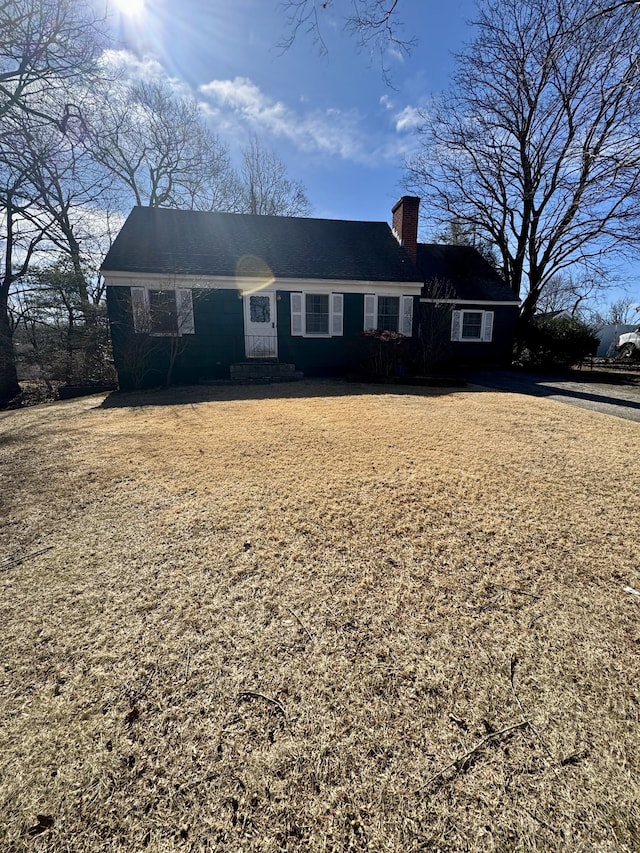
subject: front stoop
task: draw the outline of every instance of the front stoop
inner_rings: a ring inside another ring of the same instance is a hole
[[[271,362],[243,362],[230,365],[230,377],[232,381],[247,382],[279,382],[300,380],[304,378],[302,371],[296,371],[295,364]]]

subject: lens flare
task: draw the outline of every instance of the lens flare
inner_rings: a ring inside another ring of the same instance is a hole
[[[244,255],[238,261],[236,267],[236,275],[238,287],[244,296],[256,293],[269,287],[275,282],[275,278],[267,263],[262,259],[256,256],[250,255]],[[251,279],[251,283],[247,287],[246,279]]]

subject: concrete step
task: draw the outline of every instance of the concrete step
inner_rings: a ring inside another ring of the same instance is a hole
[[[294,364],[287,363],[265,362],[244,362],[230,365],[230,379],[236,381],[291,381],[298,380],[303,378],[303,373],[296,370]]]

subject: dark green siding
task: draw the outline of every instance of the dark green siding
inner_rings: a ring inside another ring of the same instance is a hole
[[[148,336],[134,333],[131,311],[131,296],[129,287],[108,286],[107,297],[115,364],[122,389],[165,385],[173,346],[175,355],[172,384],[187,384],[209,379],[228,379],[230,364],[245,361],[243,302],[236,290],[196,289],[192,290],[195,334],[176,338]],[[487,304],[452,306],[437,309],[430,303],[420,303],[417,296],[414,300],[414,357],[425,356],[426,346],[418,339],[436,341],[437,361],[453,363],[488,364],[506,364],[511,360],[513,333],[518,314],[518,306],[492,306]],[[307,376],[334,376],[366,370],[371,342],[363,337],[364,294],[344,294],[343,313],[343,335],[338,337],[314,338],[291,335],[290,291],[277,291],[278,357],[280,362],[293,364]],[[494,310],[493,340],[488,343],[450,342],[451,312],[455,306],[468,310]]]
[[[333,376],[340,375],[360,369],[362,358],[362,335],[364,319],[364,296],[360,294],[344,294],[343,313],[343,337],[311,338],[291,335],[290,291],[278,291],[277,296],[279,361],[287,363],[293,363],[308,376]]]
[[[425,340],[437,341],[436,348],[441,348],[444,354],[443,361],[455,364],[467,364],[506,365],[512,361],[514,332],[519,312],[518,305],[492,305],[487,303],[451,305],[436,308],[433,303],[420,303],[418,326],[418,334]],[[494,311],[492,342],[479,342],[451,341],[451,317],[453,309],[458,310]]]
[[[107,299],[115,363],[121,388],[150,387],[166,384],[172,346],[177,347],[172,379],[172,384],[188,384],[202,380],[229,377],[229,364],[244,360],[243,305],[236,290],[212,290],[196,289],[192,290],[195,331],[195,335],[184,335],[175,339],[135,334],[132,321],[130,289],[126,287],[107,287]]]

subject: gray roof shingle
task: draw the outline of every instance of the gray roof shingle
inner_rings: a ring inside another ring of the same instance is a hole
[[[131,212],[102,264],[103,271],[223,276],[235,276],[239,259],[247,255],[260,257],[277,279],[300,278],[371,281],[421,282],[422,278],[386,223],[252,215],[141,207],[136,207]]]
[[[437,279],[441,282],[446,282],[453,291],[452,297],[461,300],[499,302],[511,301],[517,304],[518,299],[487,260],[474,247],[458,245],[422,244],[418,243],[417,265],[425,281],[424,293],[426,297],[440,295],[433,292],[433,280]]]

